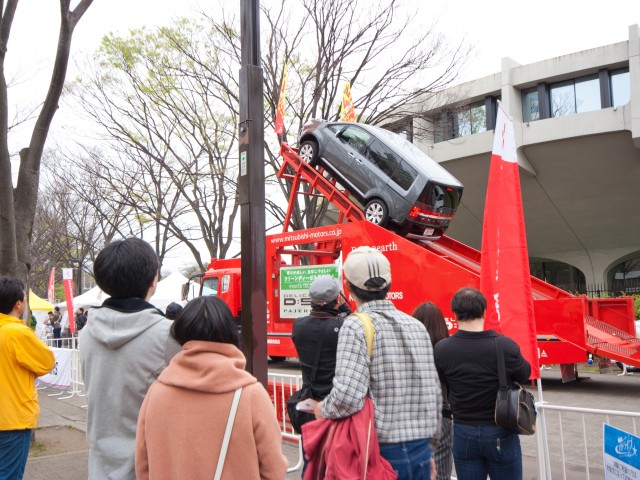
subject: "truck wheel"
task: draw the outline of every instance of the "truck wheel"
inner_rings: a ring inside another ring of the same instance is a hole
[[[318,149],[318,145],[315,141],[311,140],[307,140],[301,144],[300,148],[298,153],[301,159],[312,166],[316,166],[315,165],[317,158]]]
[[[269,358],[274,362],[281,362],[285,361],[287,357],[283,356],[270,356]]]
[[[370,222],[383,227],[386,223],[388,218],[388,209],[386,205],[382,200],[378,199],[373,199],[368,202],[365,207],[364,212],[366,220],[370,221]]]

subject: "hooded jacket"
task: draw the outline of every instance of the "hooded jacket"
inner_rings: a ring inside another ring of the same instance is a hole
[[[234,393],[237,388],[243,387],[222,474],[222,480],[285,479],[287,462],[281,451],[281,434],[273,406],[267,393],[254,377],[244,370],[245,358],[238,348],[230,344],[201,341],[189,341],[149,390],[140,412],[136,442],[136,472],[138,480],[167,480],[172,479],[211,480],[214,476]]]
[[[134,457],[136,428],[139,410],[149,386],[155,381],[174,355],[180,350],[180,346],[170,335],[171,321],[165,319],[161,312],[140,298],[120,299],[108,298],[101,307],[92,309],[91,319],[79,334],[79,350],[88,406],[87,437],[90,449],[89,456],[89,480],[110,479],[116,480],[135,479]]]
[[[37,426],[39,412],[38,395],[34,383],[35,378],[49,372],[54,368],[55,360],[53,352],[18,318],[0,313],[0,431],[32,429]]]

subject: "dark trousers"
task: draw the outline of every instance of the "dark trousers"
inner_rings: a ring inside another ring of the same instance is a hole
[[[430,462],[431,453],[429,438],[411,441],[394,443],[380,443],[380,453],[391,465],[393,469],[398,475],[398,480],[430,480],[431,466]]]
[[[491,480],[522,480],[522,457],[519,436],[496,425],[477,425],[459,424],[454,422],[453,431],[453,454],[457,478],[464,480],[485,480],[488,474]]]
[[[29,451],[31,436],[31,429],[19,430],[0,431],[0,480],[21,480],[23,477]]]

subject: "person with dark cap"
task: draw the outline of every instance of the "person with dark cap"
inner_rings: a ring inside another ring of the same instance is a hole
[[[175,302],[171,302],[166,308],[165,315],[167,319],[172,320],[176,320],[178,314],[182,311],[183,307],[179,304]]]
[[[331,393],[315,407],[316,417],[335,419],[348,417],[362,410],[367,394],[371,397],[375,406],[375,427],[380,445],[380,454],[389,462],[400,479],[427,480],[435,476],[435,464],[431,458],[431,442],[438,436],[440,428],[442,401],[440,385],[435,366],[431,342],[424,325],[414,318],[398,310],[386,297],[391,287],[391,267],[389,261],[379,250],[363,245],[349,253],[343,266],[348,291],[355,301],[358,313],[368,315],[374,331],[372,353],[368,351],[364,320],[353,314],[346,318],[339,332],[335,376]]]
[[[322,276],[315,279],[310,286],[309,293],[311,301],[311,311],[309,315],[295,320],[292,331],[292,338],[298,354],[303,381],[303,388],[310,388],[312,398],[319,401],[325,398],[331,390],[335,371],[338,336],[344,317],[352,312],[341,293],[342,285],[340,281],[334,277],[328,276]],[[303,423],[314,419],[314,415],[302,413]]]

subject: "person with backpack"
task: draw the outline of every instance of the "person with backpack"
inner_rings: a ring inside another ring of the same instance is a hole
[[[364,408],[366,397],[370,396],[375,406],[375,427],[380,445],[380,454],[389,462],[400,479],[427,480],[435,474],[435,464],[431,457],[431,440],[439,435],[442,406],[441,390],[433,356],[433,347],[424,325],[414,318],[398,310],[386,297],[391,288],[391,266],[389,260],[377,249],[367,246],[361,246],[350,252],[343,265],[343,273],[347,281],[347,290],[357,305],[356,313],[346,318],[339,334],[335,375],[331,392],[315,409],[316,417],[334,419],[350,417]],[[373,329],[373,342],[371,356],[367,345],[367,326],[359,316],[368,316]]]
[[[84,308],[80,307],[78,310],[75,321],[76,331],[77,332],[81,331],[84,327],[86,325],[87,319],[84,309]]]

